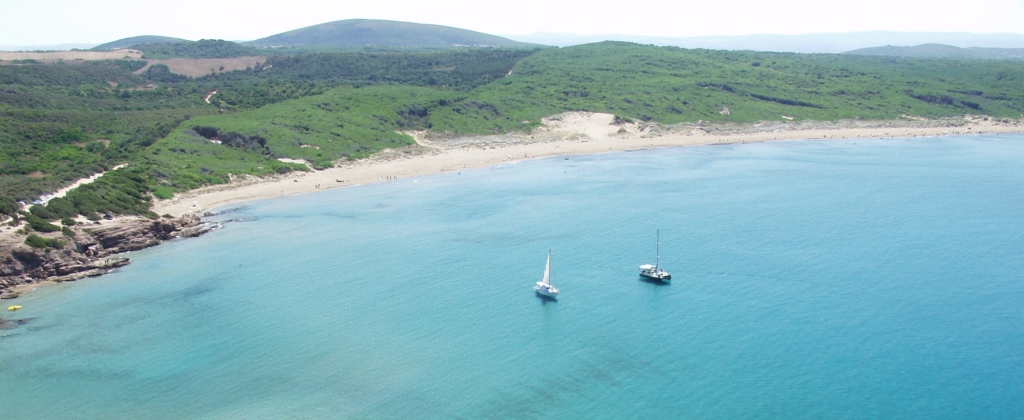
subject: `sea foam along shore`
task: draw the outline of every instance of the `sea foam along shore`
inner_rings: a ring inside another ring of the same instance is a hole
[[[566,155],[576,155],[655,148],[757,142],[781,140],[881,138],[1024,132],[1024,120],[997,119],[981,116],[968,116],[961,119],[933,120],[912,117],[891,121],[791,122],[762,122],[754,124],[717,124],[703,123],[663,126],[656,124],[624,122],[610,114],[571,112],[543,119],[543,125],[532,133],[427,140],[431,136],[423,132],[411,133],[419,145],[407,150],[387,150],[372,158],[324,170],[262,179],[249,178],[179,194],[173,199],[156,202],[154,211],[178,217],[190,213],[201,213],[215,207],[252,200],[308,193],[326,189],[491,166],[527,159]]]

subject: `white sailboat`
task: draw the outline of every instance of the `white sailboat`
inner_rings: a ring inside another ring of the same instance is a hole
[[[544,296],[553,298],[556,297],[559,292],[557,288],[550,284],[550,277],[551,255],[549,250],[546,266],[542,280],[536,283],[534,290],[537,294]]]
[[[661,281],[666,283],[670,283],[672,277],[670,273],[661,269],[659,265],[660,263],[660,229],[657,234],[656,263],[655,265],[645,264],[639,266],[639,275],[645,279]]]

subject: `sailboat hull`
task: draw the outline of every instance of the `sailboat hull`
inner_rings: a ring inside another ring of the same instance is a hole
[[[554,298],[558,293],[558,289],[550,284],[550,278],[551,256],[549,251],[544,273],[542,280],[535,284],[534,291],[539,295],[551,298]]]
[[[557,296],[558,292],[558,289],[552,286],[545,284],[542,282],[538,282],[536,286],[534,287],[534,291],[539,295],[553,298]]]

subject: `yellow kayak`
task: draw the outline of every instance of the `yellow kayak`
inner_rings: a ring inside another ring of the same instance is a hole
[[[22,308],[20,305],[16,305],[8,307],[8,311],[16,311]]]

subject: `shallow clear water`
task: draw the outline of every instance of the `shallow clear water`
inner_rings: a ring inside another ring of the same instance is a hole
[[[917,139],[783,142],[655,150],[540,160],[245,204],[217,217],[237,220],[208,235],[130,254],[134,263],[109,276],[43,288],[17,301],[25,309],[2,317],[29,320],[17,329],[0,332],[0,418],[1017,418],[1024,417],[1024,187],[1024,135]],[[671,286],[638,281],[636,266],[653,261],[656,229],[661,231],[661,263],[675,276]],[[563,291],[557,302],[544,302],[532,294],[550,248],[553,256],[553,283]]]

